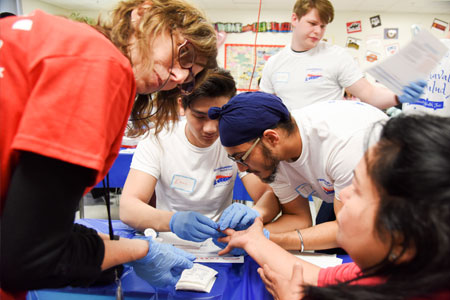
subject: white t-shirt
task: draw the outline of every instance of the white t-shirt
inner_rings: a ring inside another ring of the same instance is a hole
[[[234,185],[237,172],[237,165],[229,159],[226,152],[222,146],[219,139],[212,145],[206,148],[200,148],[193,145],[189,142],[185,134],[186,120],[181,120],[175,127],[173,131],[163,130],[156,138],[153,134],[139,142],[131,164],[131,168],[150,174],[158,180],[155,188],[156,196],[156,208],[168,211],[196,211],[216,221],[224,209],[231,204]],[[244,172],[241,176],[248,174]]]
[[[260,89],[265,92],[275,94],[282,99],[284,103],[290,110],[298,109],[313,103],[334,99],[343,99],[343,88],[350,86],[363,77],[362,72],[351,55],[344,48],[323,42],[320,42],[317,46],[308,51],[297,53],[291,50],[289,45],[268,60],[264,67],[260,85]]]
[[[428,113],[448,117],[450,117],[450,50],[449,50],[429,75],[427,82],[427,85],[421,98],[416,104],[410,104],[406,103],[402,105],[402,109],[406,114],[413,113]],[[450,49],[450,43],[450,39],[442,39],[441,41]]]
[[[372,144],[378,137],[381,126],[373,126],[377,121],[389,119],[382,111],[368,104],[356,101],[333,100],[314,104],[300,110],[296,110],[291,113],[299,128],[302,141],[302,154],[295,162],[280,162],[278,171],[275,180],[271,185],[280,202],[284,204],[290,202],[300,195],[305,198],[311,195],[320,198],[325,202],[332,203],[335,197],[339,199],[339,192],[351,183],[353,176],[353,171],[365,152],[367,143]]]

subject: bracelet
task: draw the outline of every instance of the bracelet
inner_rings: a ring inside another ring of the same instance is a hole
[[[300,240],[301,244],[301,247],[300,252],[303,252],[304,250],[304,243],[303,238],[299,229],[296,229],[296,231]]]

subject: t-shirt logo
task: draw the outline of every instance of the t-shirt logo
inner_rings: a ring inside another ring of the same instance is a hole
[[[331,183],[324,179],[318,179],[318,181],[322,189],[325,193],[325,194],[330,195],[335,193],[334,188],[334,187],[333,183]]]
[[[312,81],[312,80],[317,81],[317,80],[322,78],[323,74],[323,69],[321,68],[308,68],[310,69],[306,69],[306,73],[305,82]]]
[[[214,173],[215,171],[214,187],[228,185],[231,181],[233,174],[233,169],[231,165],[228,166],[223,167],[215,168]]]

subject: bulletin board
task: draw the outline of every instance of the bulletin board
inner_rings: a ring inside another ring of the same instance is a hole
[[[249,90],[250,79],[252,75],[255,50],[255,45],[251,44],[225,44],[225,60],[224,58],[225,69],[229,70],[236,82],[238,91],[254,91],[258,90],[258,78],[262,76],[262,71],[265,64],[268,59],[280,51],[285,45],[256,45],[256,54],[257,58],[256,62],[256,66],[251,85]]]

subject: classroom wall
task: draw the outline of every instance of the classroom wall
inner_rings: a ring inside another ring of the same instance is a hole
[[[367,51],[372,51],[378,53],[381,60],[387,56],[385,46],[392,44],[398,44],[401,49],[411,38],[411,26],[415,24],[429,30],[435,17],[450,24],[450,13],[444,14],[420,14],[398,13],[361,12],[347,11],[335,11],[335,20],[328,26],[324,36],[330,43],[345,47],[349,36],[360,40],[361,44],[359,50],[347,48],[363,70],[370,67],[372,63],[366,60]],[[243,9],[239,10],[204,10],[211,22],[234,23],[239,22],[245,25],[256,22],[258,11],[256,5],[254,10]],[[260,32],[258,35],[257,44],[267,45],[289,45],[291,40],[291,33],[280,33]],[[63,9],[37,0],[22,0],[24,14],[38,8],[54,14],[70,15],[72,11]],[[291,10],[275,10],[262,8],[260,17],[260,21],[290,22]],[[243,33],[227,33],[225,44],[253,44],[255,40],[255,33],[251,32]],[[362,25],[362,32],[347,34],[346,27],[347,22],[360,20]],[[393,28],[398,28],[398,39],[384,39],[384,28]],[[91,10],[93,11],[77,11],[81,15],[96,19],[99,13],[104,14],[108,11]],[[376,15],[380,15],[382,26],[374,28],[371,27],[369,18]],[[224,44],[219,48],[218,61],[220,66],[224,67]],[[443,33],[431,31],[438,38],[443,37]]]
[[[66,9],[61,8],[38,0],[22,0],[22,4],[23,14],[27,14],[31,12],[36,9],[39,9],[52,14],[57,15],[62,15],[66,16],[70,15],[71,11]]]
[[[405,45],[411,38],[411,25],[416,24],[429,30],[434,19],[437,18],[450,23],[450,14],[441,14],[439,15],[429,14],[380,13],[376,12],[370,13],[362,12],[336,11],[334,21],[328,25],[324,36],[330,43],[345,47],[348,36],[361,39],[361,44],[359,50],[348,48],[350,53],[355,57],[363,69],[371,65],[365,58],[367,50],[379,52],[381,60],[387,56],[384,46],[395,43],[398,43],[400,47]],[[253,10],[229,11],[205,11],[212,22],[240,22],[244,25],[250,24],[257,21],[257,9]],[[289,45],[291,40],[291,33],[280,33],[260,32],[258,35],[257,44]],[[286,22],[290,21],[291,11],[265,11],[262,9],[260,18],[260,22],[265,21]],[[244,33],[228,33],[225,43],[232,44],[253,44],[255,40],[255,33],[246,32]],[[360,20],[362,25],[362,32],[347,34],[346,23],[352,21],[357,21]],[[399,29],[398,39],[384,39],[384,28],[390,28],[392,27]],[[371,27],[369,18],[376,15],[380,15],[382,26],[374,28]],[[218,60],[222,67],[224,63],[224,45],[219,50]],[[432,33],[440,39],[444,35],[433,30]],[[368,40],[371,44],[366,44]]]

